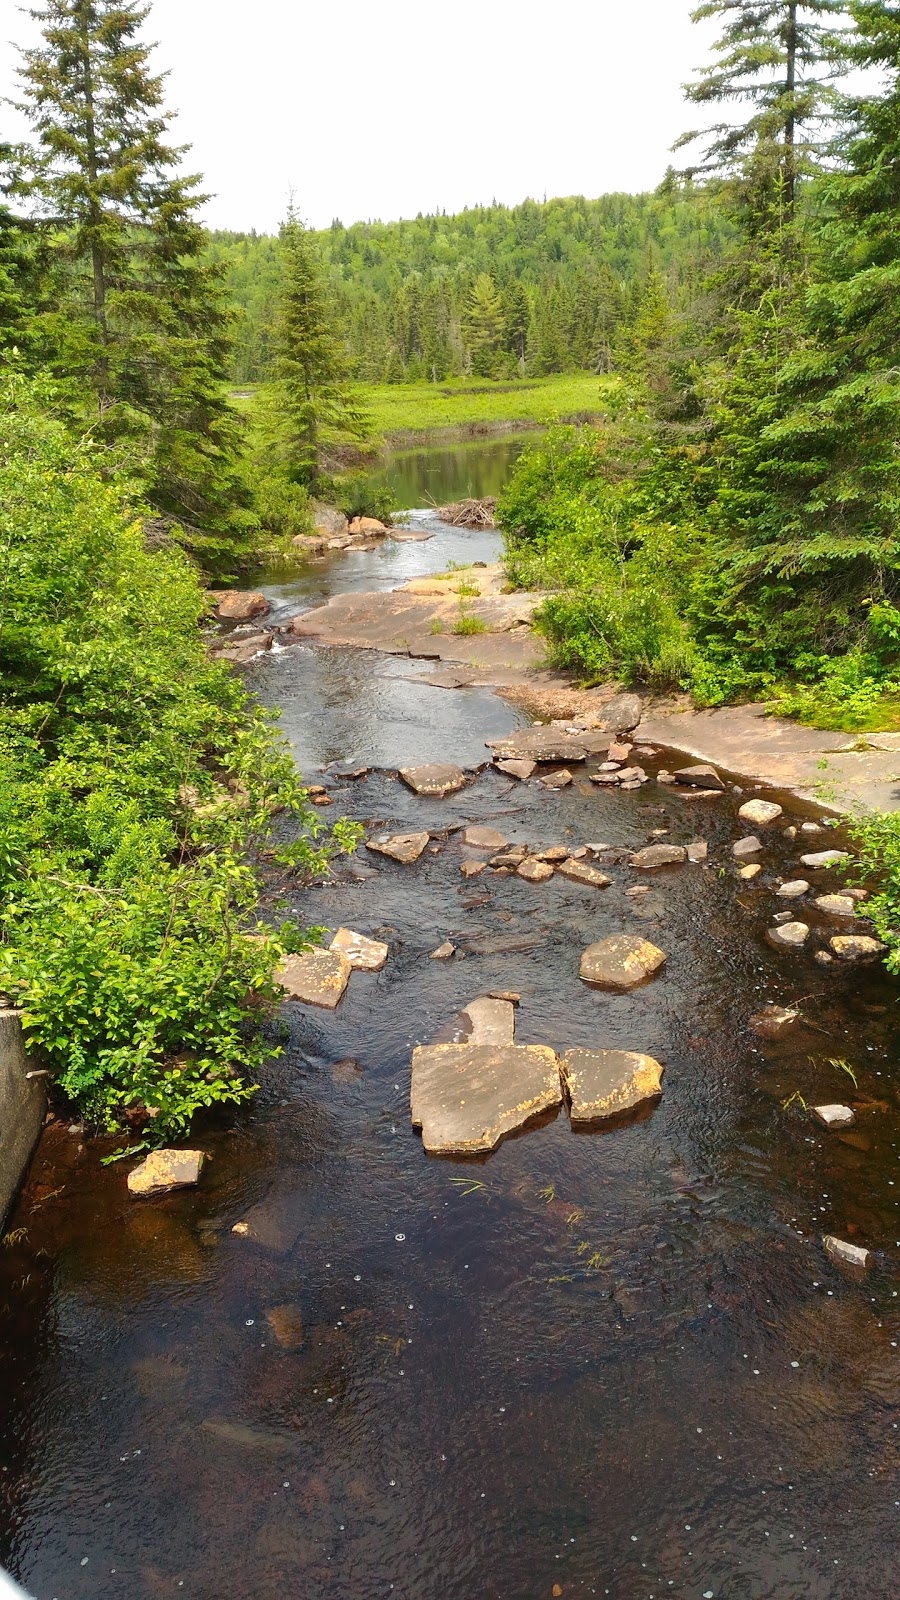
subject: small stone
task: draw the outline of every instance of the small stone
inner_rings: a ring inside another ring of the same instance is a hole
[[[821,949],[814,952],[814,960],[821,966],[830,966],[834,964],[834,956],[829,952]]]
[[[632,856],[631,866],[639,870],[653,870],[661,867],[678,864],[684,864],[686,857],[686,849],[680,846],[661,843],[649,846],[637,852]]]
[[[788,826],[782,830],[783,837],[791,841],[796,840],[798,829],[794,826]]]
[[[503,991],[498,990],[489,992],[489,999],[504,1001],[516,1006],[520,1005],[521,998],[521,993],[517,991]]]
[[[566,861],[569,857],[570,852],[566,846],[562,845],[556,845],[534,853],[535,859],[556,864]]]
[[[838,918],[853,918],[856,913],[856,899],[848,895],[835,895],[818,896],[814,899],[813,904],[817,910],[826,915]]]
[[[693,841],[686,846],[686,855],[689,862],[695,864],[701,864],[707,860],[709,850],[708,841]]]
[[[806,880],[800,879],[787,882],[780,885],[776,892],[778,897],[789,899],[801,897],[809,892],[810,885]]]
[[[676,779],[672,773],[665,769],[660,769],[657,774],[657,783],[667,786],[675,785]]]
[[[628,760],[633,748],[632,744],[614,742],[608,746],[607,756],[608,762],[624,763]]]
[[[582,861],[570,859],[562,862],[557,869],[560,875],[572,882],[580,883],[598,888],[605,888],[610,885],[611,879],[601,872]]]
[[[800,832],[807,834],[818,833],[824,831],[822,825],[817,823],[807,821],[801,824]]]
[[[666,961],[666,955],[650,942],[637,935],[618,934],[599,941],[589,947],[581,957],[580,978],[587,983],[614,990],[628,990],[653,977]]]
[[[624,787],[629,787],[633,785],[640,785],[648,781],[648,776],[645,770],[639,766],[632,766],[621,769],[618,776],[620,784]]]
[[[653,892],[651,885],[647,884],[639,884],[629,888],[625,891],[626,897],[633,898],[638,898],[649,895]]]
[[[467,861],[460,865],[460,873],[467,879],[475,877],[483,873],[486,869],[487,863],[483,862]]]
[[[829,941],[830,950],[837,959],[849,962],[871,960],[886,953],[888,946],[875,938],[863,936],[837,935]]]
[[[304,1342],[304,1328],[300,1308],[295,1305],[286,1305],[268,1309],[264,1314],[278,1345],[287,1350],[298,1350]]]
[[[810,868],[826,868],[837,864],[842,861],[849,859],[849,853],[837,850],[828,850],[822,852],[800,856],[800,861],[802,866]]]
[[[809,927],[804,923],[797,921],[790,921],[770,929],[768,936],[773,943],[786,948],[797,948],[804,945],[809,935]]]
[[[822,1125],[828,1128],[845,1128],[851,1126],[855,1121],[855,1114],[851,1107],[841,1104],[831,1104],[813,1107],[813,1114]]]
[[[745,881],[750,881],[756,877],[762,872],[762,868],[760,864],[757,863],[748,865],[740,869],[738,876]]]
[[[344,955],[353,969],[376,972],[382,970],[388,958],[388,945],[342,927],[336,933],[331,943],[330,949]]]
[[[798,1020],[800,1016],[799,1008],[791,1007],[783,1007],[776,1004],[769,1004],[759,1013],[749,1019],[748,1027],[755,1033],[766,1038],[777,1038]]]
[[[553,790],[560,790],[572,784],[573,780],[572,774],[568,770],[564,769],[537,780],[543,788]]]
[[[527,856],[527,851],[524,847],[520,850],[505,852],[490,858],[488,865],[495,870],[515,870]]]
[[[739,808],[738,815],[744,821],[754,826],[765,827],[770,825],[783,815],[783,808],[775,803],[756,799],[747,802]]]
[[[677,784],[698,788],[724,790],[724,784],[715,769],[707,764],[697,764],[677,770],[674,774],[674,779]]]
[[[128,1174],[127,1184],[129,1192],[133,1197],[150,1197],[177,1189],[195,1186],[198,1182],[206,1158],[204,1152],[197,1150],[181,1150],[165,1149],[152,1152]]]
[[[482,826],[470,826],[465,829],[462,836],[462,841],[467,847],[493,852],[508,849],[508,841],[502,833],[490,827]]]
[[[323,1009],[334,1010],[340,1002],[346,989],[352,969],[349,959],[341,952],[326,950],[314,950],[306,953],[290,955],[283,959],[276,970],[275,978],[291,999]]]
[[[790,910],[786,910],[775,915],[773,919],[775,924],[781,924],[792,920],[794,913]]]
[[[504,1048],[514,1044],[515,1026],[515,1008],[511,1002],[488,996],[471,1001],[464,1009],[462,1015],[469,1026],[465,1042],[478,1047]]]
[[[435,950],[429,957],[430,960],[441,961],[449,960],[456,952],[456,946],[448,940]]]
[[[517,875],[527,881],[535,883],[549,881],[554,875],[554,867],[549,863],[533,859],[527,859],[520,864],[517,869]]]
[[[733,856],[738,860],[759,852],[763,847],[760,840],[755,836],[746,836],[734,844],[732,848]]]
[[[562,1059],[561,1070],[563,1084],[570,1106],[570,1117],[573,1125],[592,1123],[621,1115],[652,1099],[658,1098],[662,1091],[663,1067],[649,1055],[623,1051],[598,1051],[579,1049],[568,1052]]]
[[[496,769],[520,781],[525,781],[531,777],[536,769],[536,763],[529,759],[511,759],[495,761]]]
[[[402,864],[412,864],[417,861],[428,845],[430,836],[427,832],[410,834],[380,837],[367,841],[366,848],[370,851],[384,855]]]
[[[590,775],[590,781],[595,784],[600,785],[618,785],[620,780],[620,769],[610,770],[606,770],[601,768]]]
[[[405,785],[421,796],[442,798],[458,791],[465,787],[466,779],[461,769],[453,765],[437,764],[431,764],[413,768],[401,768],[398,775]]]
[[[837,1265],[847,1267],[860,1274],[868,1272],[872,1262],[871,1251],[827,1234],[823,1239],[823,1246],[830,1260]]]

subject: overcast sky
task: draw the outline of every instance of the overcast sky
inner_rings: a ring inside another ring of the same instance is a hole
[[[157,65],[169,70],[168,95],[179,139],[194,146],[190,167],[203,173],[211,198],[205,218],[213,227],[274,229],[293,190],[299,210],[313,226],[372,218],[391,219],[481,203],[655,187],[666,168],[673,139],[697,117],[683,102],[680,85],[707,56],[715,28],[690,24],[691,0],[562,0],[538,5],[532,0],[378,0],[321,0],[316,5],[292,0],[154,0],[146,34],[158,43]],[[0,40],[26,43],[34,27],[11,0],[0,0]],[[7,45],[2,59],[2,93],[12,89],[15,54]],[[6,124],[14,136],[21,130],[11,114]]]

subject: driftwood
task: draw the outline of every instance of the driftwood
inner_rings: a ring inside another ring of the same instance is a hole
[[[496,527],[495,514],[497,502],[495,496],[482,499],[468,499],[437,508],[437,515],[441,521],[457,527],[477,529],[492,529]]]

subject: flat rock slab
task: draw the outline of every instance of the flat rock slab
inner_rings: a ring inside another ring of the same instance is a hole
[[[370,851],[386,856],[402,864],[412,864],[417,861],[428,845],[431,836],[426,832],[393,836],[383,836],[367,841],[366,848]]]
[[[505,1048],[514,1044],[515,1028],[515,1005],[510,1001],[485,995],[473,1001],[464,1008],[462,1015],[469,1028],[466,1038],[467,1043],[478,1047]]]
[[[497,760],[494,764],[497,770],[520,781],[525,781],[531,777],[536,769],[536,762],[529,758],[519,759]]]
[[[322,1009],[334,1010],[343,998],[352,970],[351,963],[346,955],[334,950],[315,950],[302,954],[296,954],[285,957],[276,970],[275,978],[291,999]]]
[[[703,789],[713,789],[720,790],[724,789],[724,784],[716,770],[711,765],[699,764],[676,770],[673,775],[675,782],[680,785]]]
[[[839,935],[829,940],[829,948],[837,959],[848,962],[872,960],[886,953],[888,947],[876,938],[863,936]]]
[[[135,1197],[151,1197],[177,1189],[195,1186],[199,1180],[205,1160],[205,1153],[198,1150],[179,1150],[165,1149],[151,1152],[142,1162],[129,1173],[127,1182],[129,1193]]]
[[[667,960],[665,954],[653,944],[637,935],[624,933],[611,936],[592,945],[585,951],[581,959],[580,976],[587,983],[613,990],[629,990],[653,977]]]
[[[835,1236],[825,1235],[822,1240],[826,1254],[834,1264],[844,1267],[861,1276],[868,1272],[872,1263],[871,1251],[842,1240]]]
[[[807,894],[811,888],[808,881],[800,879],[789,881],[780,885],[776,892],[777,896],[781,898],[792,899],[801,897]]]
[[[800,857],[801,866],[814,869],[819,868],[827,868],[849,859],[849,853],[838,850],[827,850],[822,852],[807,854]]]
[[[852,918],[856,915],[857,907],[857,901],[849,895],[823,895],[815,898],[813,902],[816,909],[826,915],[838,918]]]
[[[803,946],[808,939],[810,930],[807,924],[797,921],[789,921],[768,930],[768,938],[774,944],[780,947],[796,949]]]
[[[748,1027],[755,1033],[765,1038],[778,1038],[800,1018],[799,1009],[792,1007],[783,1007],[776,1004],[769,1004],[759,1013],[749,1019]]]
[[[670,865],[683,865],[687,858],[685,847],[669,844],[655,844],[647,847],[635,853],[632,858],[631,865],[638,870],[651,870]]]
[[[508,842],[505,836],[499,830],[486,826],[470,826],[465,829],[462,836],[462,841],[467,847],[494,852],[501,851],[508,847]]]
[[[565,861],[570,857],[569,848],[563,845],[554,845],[542,850],[532,852],[534,858],[554,865]]]
[[[442,961],[451,959],[456,952],[456,947],[451,941],[446,941],[430,954],[429,959],[436,961]]]
[[[813,1114],[822,1125],[830,1129],[835,1128],[839,1129],[851,1126],[855,1121],[855,1114],[851,1107],[841,1104],[829,1104],[813,1107]]]
[[[552,864],[535,859],[527,859],[519,864],[517,868],[517,875],[526,881],[534,883],[549,881],[554,875],[555,868]]]
[[[376,972],[382,970],[386,963],[389,952],[387,944],[374,940],[348,929],[342,927],[336,933],[331,943],[330,949],[345,956],[354,970],[372,971]]]
[[[531,760],[536,763],[567,762],[579,763],[586,761],[588,752],[585,743],[579,738],[567,736],[554,729],[540,727],[523,730],[491,745],[496,759]]]
[[[536,1117],[559,1107],[562,1099],[559,1065],[555,1052],[544,1046],[510,1046],[498,1048],[468,1044],[421,1046],[414,1051],[412,1064],[411,1115],[413,1126],[421,1128],[425,1150],[434,1155],[464,1155],[490,1152],[506,1137]]]
[[[591,1123],[619,1116],[648,1101],[659,1097],[662,1091],[663,1067],[650,1056],[636,1052],[616,1051],[596,1051],[579,1049],[568,1052],[562,1059],[561,1068],[562,1081],[570,1104],[570,1115],[573,1125]]]
[[[776,803],[756,799],[747,802],[739,808],[738,815],[742,820],[754,826],[766,827],[770,825],[783,815],[783,808]]]
[[[442,764],[431,764],[413,768],[399,768],[399,776],[403,783],[418,795],[442,798],[458,791],[465,787],[467,781],[463,772],[457,766]]]
[[[740,860],[761,851],[763,847],[761,841],[755,836],[747,836],[733,844],[732,853],[735,858]]]
[[[569,881],[599,888],[608,888],[612,880],[600,871],[584,862],[577,860],[567,859],[560,863],[556,870]]]

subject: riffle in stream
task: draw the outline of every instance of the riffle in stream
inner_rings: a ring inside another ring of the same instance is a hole
[[[487,769],[448,800],[418,799],[390,769],[440,759],[475,768],[523,718],[489,691],[430,688],[421,663],[301,645],[254,662],[248,678],[265,703],[277,706],[307,776],[336,760],[376,768],[362,781],[329,780],[339,813],[386,833],[483,822],[528,845],[600,841],[637,849],[664,827],[671,843],[708,839],[710,860],[639,878],[627,863],[608,866],[611,888],[459,875],[465,849],[453,835],[408,868],[361,851],[328,884],[294,898],[302,922],[353,928],[389,943],[384,971],[356,974],[334,1015],[289,1004],[282,1015],[283,1048],[247,1113],[196,1138],[211,1157],[198,1189],[146,1204],[127,1199],[124,1171],[61,1123],[49,1127],[2,1253],[3,1391],[0,1557],[38,1599],[251,1600],[529,1600],[539,1596],[720,1597],[724,1600],[874,1600],[898,1594],[898,1372],[896,986],[878,967],[821,969],[811,953],[836,928],[812,911],[809,949],[791,954],[770,946],[776,879],[796,877],[799,853],[841,842],[831,832],[789,841],[782,830],[819,814],[780,795],[787,815],[765,834],[760,878],[742,883],[731,854],[742,796],[692,802],[652,783],[632,794],[599,791],[582,771],[558,794]],[[429,1159],[408,1119],[411,1050],[437,1034],[468,1001],[493,989],[520,991],[518,1042],[645,1051],[666,1065],[663,1098],[648,1117],[608,1132],[573,1133],[564,1111],[477,1161]],[[261,580],[286,615],[345,585],[371,589],[496,553],[496,541],[422,520],[436,537]],[[662,974],[628,995],[591,991],[578,980],[580,954],[591,942],[618,931],[643,931],[668,955]],[[844,1277],[821,1248],[828,1232],[867,1245],[875,1264],[864,1283]],[[757,1038],[747,1020],[767,1002],[798,1004],[803,1018],[775,1042]],[[858,1109],[852,1130],[825,1132],[800,1108],[805,1104],[845,1100]],[[447,963],[428,956],[449,938],[460,953]],[[653,887],[637,901],[624,892],[639,880]],[[826,892],[840,879],[805,873]]]

